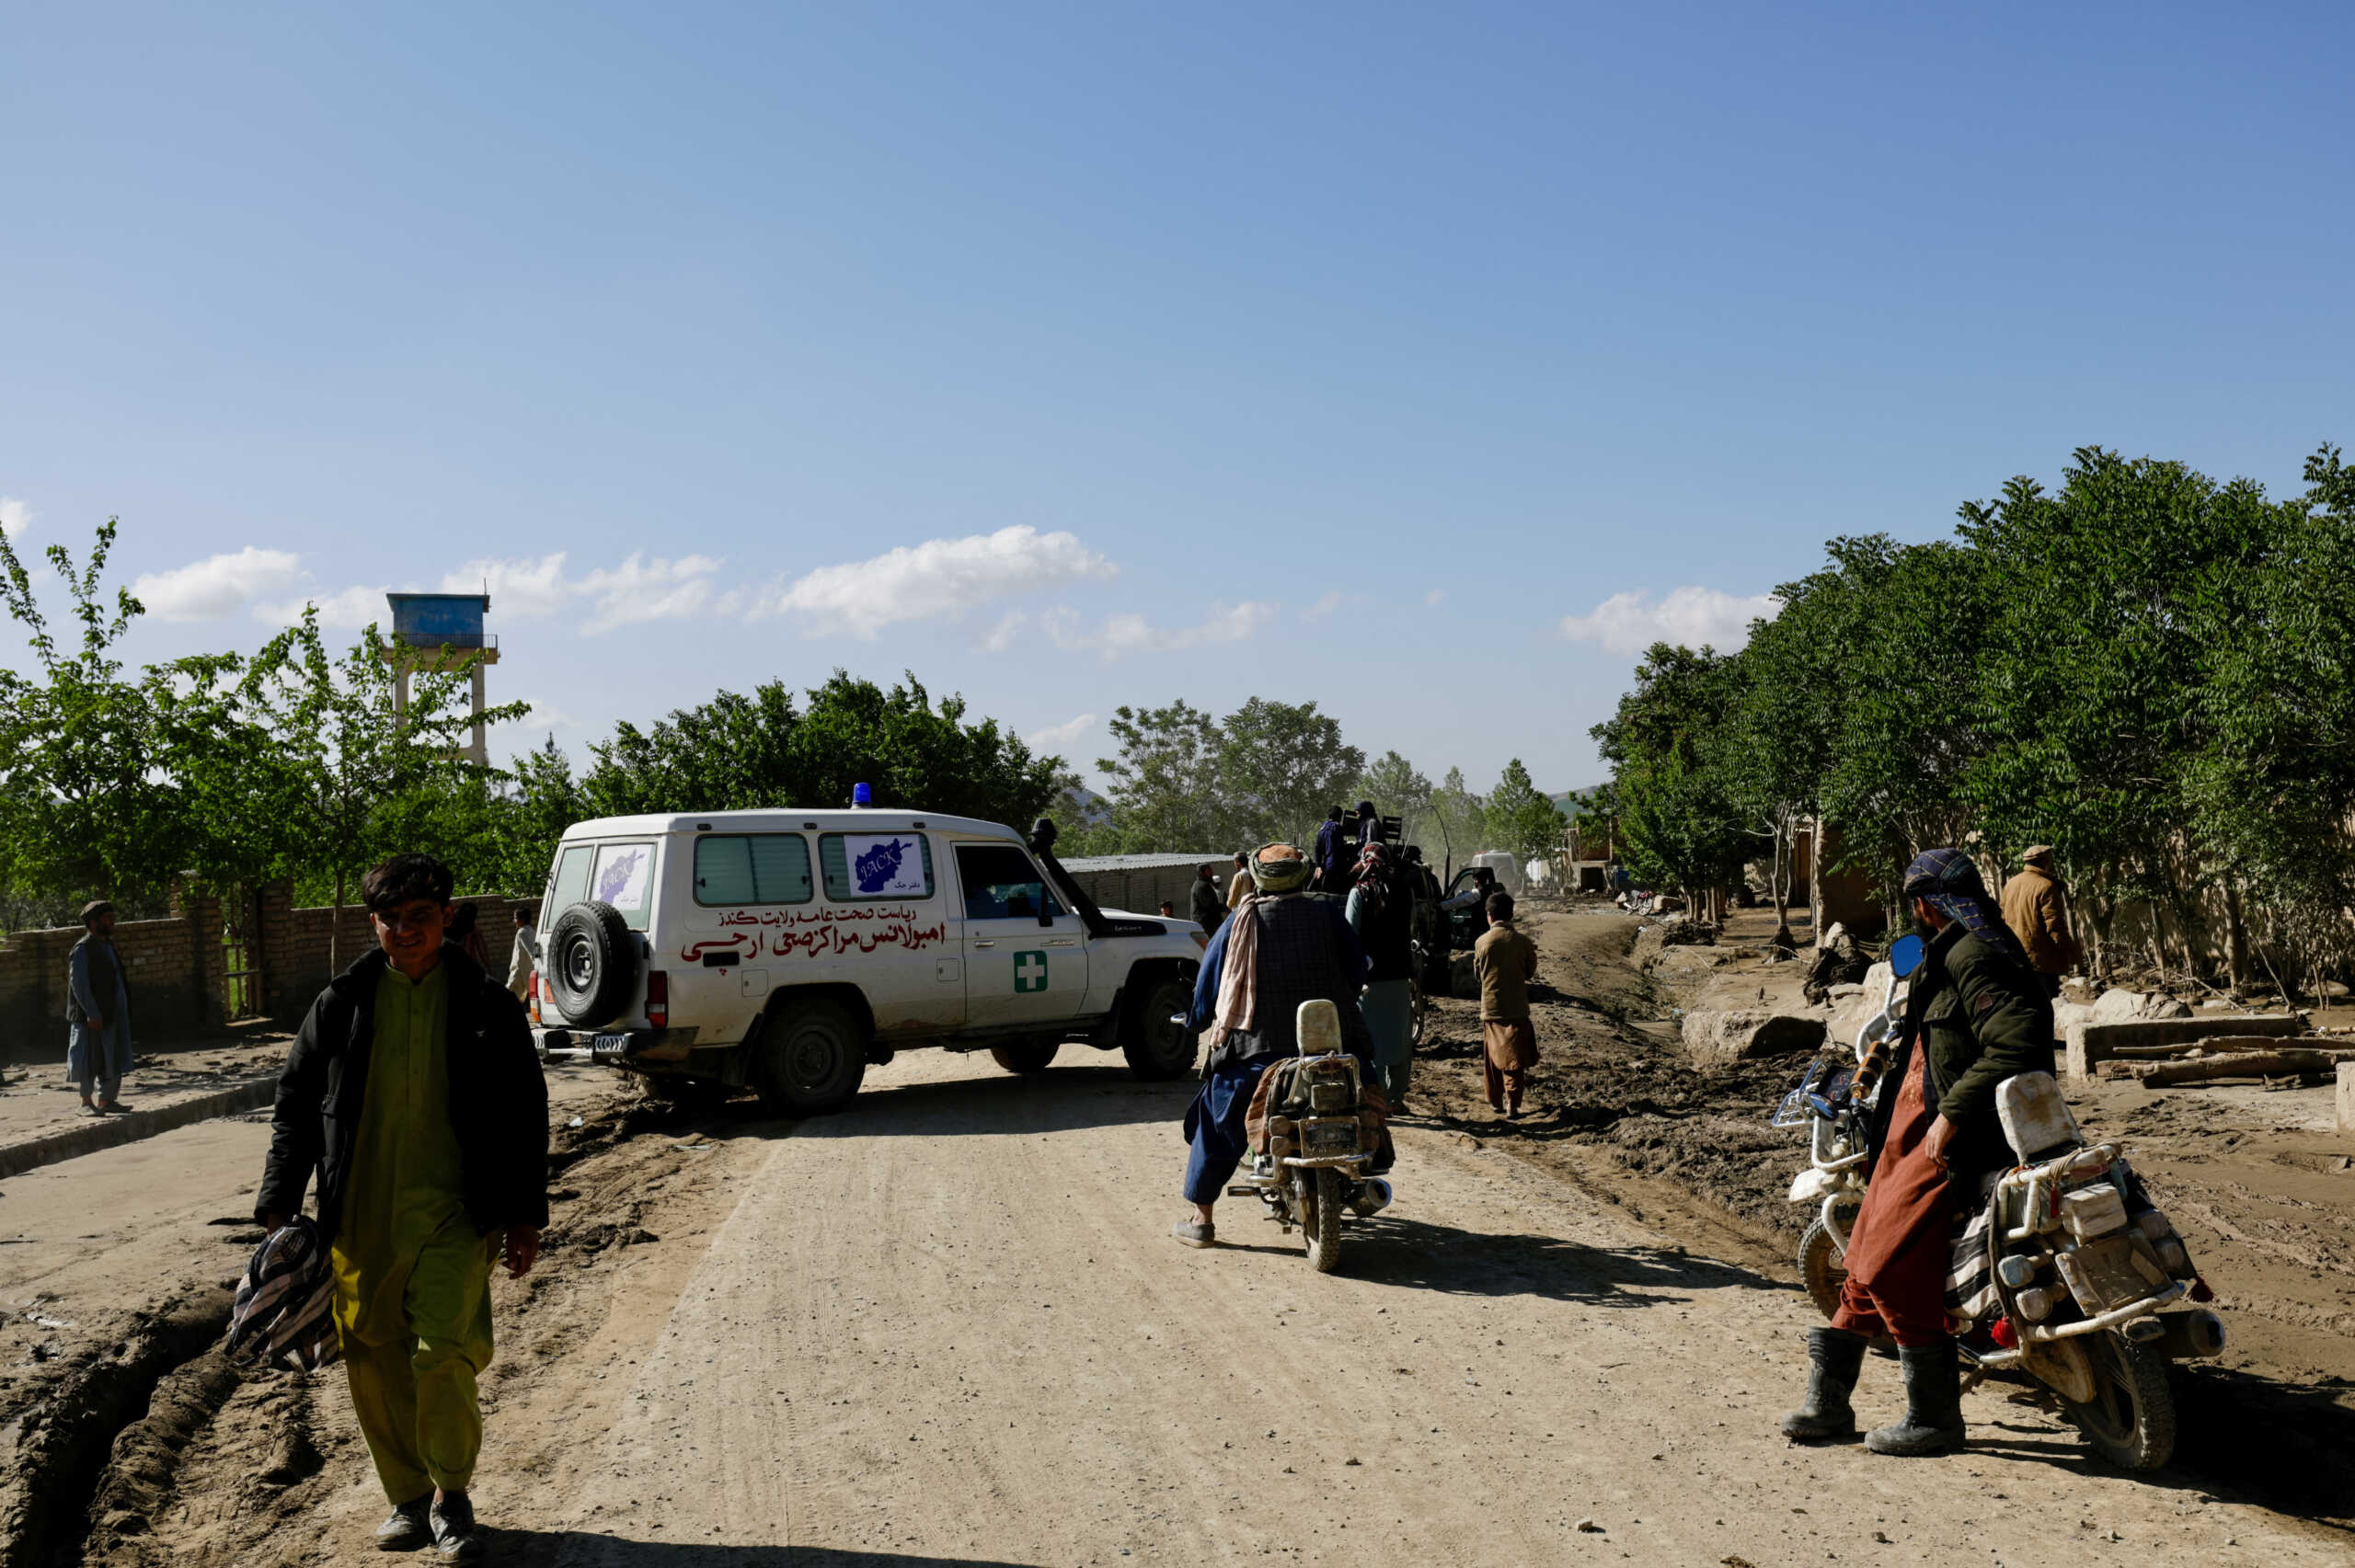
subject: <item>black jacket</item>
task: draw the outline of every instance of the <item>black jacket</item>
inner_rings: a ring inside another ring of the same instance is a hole
[[[1190,891],[1190,916],[1207,933],[1214,932],[1225,916],[1226,910],[1221,891],[1213,881],[1198,877]]]
[[[545,1081],[522,1003],[454,944],[443,944],[441,962],[448,970],[446,1061],[450,1114],[461,1154],[465,1204],[471,1222],[484,1235],[513,1226],[546,1226],[547,1098]],[[316,1170],[318,1220],[323,1244],[336,1236],[369,1073],[374,990],[388,959],[381,950],[369,952],[327,987],[313,1004],[281,1073],[272,1116],[272,1139],[255,1213],[297,1214]]]
[[[2054,1070],[2051,1006],[2039,978],[1957,922],[1934,937],[1909,987],[1903,1034],[1871,1124],[1869,1171],[1878,1161],[1914,1047],[1925,1049],[1925,1093],[1932,1106],[1954,1127],[1957,1138],[1948,1153],[1948,1171],[1959,1188],[1975,1196],[1977,1178],[2016,1162],[1994,1109],[1994,1091],[2003,1079],[2028,1071]]]

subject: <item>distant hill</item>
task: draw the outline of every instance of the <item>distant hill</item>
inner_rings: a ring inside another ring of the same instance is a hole
[[[1069,802],[1068,813],[1077,819],[1073,825],[1083,827],[1095,827],[1109,820],[1112,814],[1109,803],[1101,796],[1080,785],[1065,793],[1062,799]]]

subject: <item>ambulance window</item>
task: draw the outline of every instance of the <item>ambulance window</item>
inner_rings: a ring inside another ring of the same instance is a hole
[[[813,898],[810,862],[806,841],[798,834],[711,835],[697,839],[695,862],[695,895],[696,903],[706,906],[804,903]]]
[[[586,894],[590,866],[595,852],[592,845],[580,844],[565,847],[561,854],[544,908],[544,926],[552,926],[556,916],[574,903],[580,901]]]
[[[591,878],[591,898],[614,907],[629,929],[644,932],[649,926],[652,899],[654,845],[649,842],[609,843],[598,846]]]
[[[927,840],[924,832],[904,831],[876,833],[827,833],[820,838],[820,858],[827,898],[836,901],[925,899],[935,893],[934,870]]]
[[[1062,914],[1062,908],[1027,854],[1011,845],[958,845],[957,860],[968,919],[1038,918],[1042,906],[1051,917]]]

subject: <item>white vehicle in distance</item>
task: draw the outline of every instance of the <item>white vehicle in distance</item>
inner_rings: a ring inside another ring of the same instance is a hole
[[[1007,1071],[1039,1073],[1068,1041],[1121,1052],[1139,1079],[1171,1079],[1192,1068],[1197,1047],[1184,1022],[1206,936],[1197,924],[1100,910],[1053,857],[1054,825],[1042,818],[1028,841],[1002,824],[916,811],[863,808],[826,811],[780,809],[608,818],[573,824],[559,841],[541,909],[541,964],[528,1004],[544,1058],[603,1061],[645,1076],[654,1093],[691,1103],[750,1085],[770,1111],[803,1116],[839,1109],[856,1094],[866,1069],[913,1045],[987,1050]]]

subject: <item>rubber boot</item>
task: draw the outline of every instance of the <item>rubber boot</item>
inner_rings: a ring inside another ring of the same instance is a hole
[[[1865,1445],[1875,1453],[1903,1457],[1923,1457],[1946,1453],[1962,1445],[1966,1433],[1960,1412],[1959,1370],[1956,1345],[1950,1337],[1927,1346],[1900,1346],[1899,1356],[1909,1409],[1902,1421],[1868,1432]]]
[[[1781,1431],[1793,1441],[1835,1441],[1855,1439],[1857,1430],[1850,1397],[1858,1378],[1867,1342],[1863,1336],[1829,1327],[1818,1327],[1809,1331],[1809,1378],[1804,1405],[1782,1418]]]

